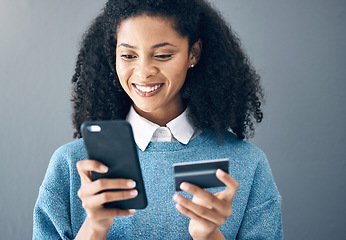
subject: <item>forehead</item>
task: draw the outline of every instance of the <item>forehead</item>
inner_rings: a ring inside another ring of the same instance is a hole
[[[174,42],[187,41],[187,38],[182,36],[175,30],[174,25],[174,21],[168,18],[155,16],[139,15],[141,16],[132,17],[122,21],[118,27],[117,32],[117,42],[163,42],[172,41]]]

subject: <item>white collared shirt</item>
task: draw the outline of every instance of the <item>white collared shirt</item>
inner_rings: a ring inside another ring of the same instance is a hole
[[[167,123],[165,127],[161,127],[158,125],[142,117],[134,110],[132,105],[126,119],[131,125],[133,130],[133,132],[135,141],[139,148],[144,151],[150,142],[178,141],[183,144],[186,144],[196,135],[193,127],[188,120],[187,115],[187,109],[180,115],[168,123]]]

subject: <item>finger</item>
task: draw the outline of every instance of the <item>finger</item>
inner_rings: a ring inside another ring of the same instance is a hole
[[[199,199],[195,202],[200,203],[202,203],[199,205],[204,205],[205,207],[212,208],[221,209],[221,212],[223,207],[223,202],[213,194],[193,184],[187,183],[188,182],[183,182],[180,186],[180,187],[182,190],[191,194],[194,196],[194,199]]]
[[[209,221],[196,215],[192,212],[190,212],[190,211],[179,204],[177,204],[176,207],[178,211],[187,216],[191,219],[190,222],[189,231],[191,230],[197,233],[202,236],[203,235],[208,235],[216,230],[218,226],[216,224]],[[194,226],[190,225],[193,224]]]
[[[220,192],[216,194],[213,194],[203,189],[202,189],[195,185],[189,183],[183,182],[180,186],[181,189],[193,195],[194,197],[194,202],[210,209],[215,209],[218,213],[219,214],[224,217],[229,217],[232,213],[232,206],[233,198],[235,194],[235,192],[231,191],[227,191],[227,187],[225,191]]]
[[[219,180],[223,182],[226,186],[226,188],[224,196],[225,197],[224,200],[232,202],[235,195],[238,189],[239,185],[237,181],[228,174],[220,169],[219,168],[216,172],[216,175]]]
[[[119,189],[130,189],[135,188],[136,184],[136,182],[130,179],[112,179],[100,178],[102,179],[95,180],[93,183],[96,187],[102,191],[104,190]]]
[[[226,217],[219,213],[219,212],[197,204],[179,194],[175,194],[173,198],[177,203],[178,205],[177,207],[181,206],[183,209],[179,208],[178,210],[184,214],[192,219],[199,220],[203,219],[213,223],[214,224],[218,226],[223,225],[225,222]]]
[[[201,217],[197,215],[188,209],[181,205],[182,204],[177,203],[176,205],[176,209],[183,214],[191,219],[195,220],[199,222],[204,225],[208,225],[212,224],[214,225],[216,224],[212,223],[204,218]]]
[[[93,208],[97,208],[101,206],[105,203],[116,201],[125,200],[134,198],[138,195],[138,191],[134,189],[133,190],[119,191],[113,191],[103,192],[101,193],[88,198],[86,201],[83,201],[83,208],[88,208],[92,209]]]
[[[105,173],[108,171],[108,167],[101,163],[95,160],[82,160],[77,162],[76,166],[82,182],[90,182],[92,181],[91,174],[92,171],[100,173]]]
[[[106,190],[119,189],[131,189],[135,187],[136,186],[136,182],[132,180],[128,179],[104,179],[102,178],[89,183],[89,182],[82,185],[80,191],[79,189],[78,195],[81,199],[82,198],[86,196],[94,195],[98,193]]]

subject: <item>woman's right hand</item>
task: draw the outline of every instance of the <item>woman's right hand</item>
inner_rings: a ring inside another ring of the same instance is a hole
[[[81,181],[81,186],[78,192],[78,195],[82,202],[83,207],[87,213],[87,217],[76,238],[85,239],[91,239],[92,235],[99,239],[105,238],[113,223],[113,217],[127,216],[133,214],[136,210],[124,210],[120,209],[104,208],[102,204],[109,202],[134,198],[137,196],[138,192],[134,188],[136,183],[132,180],[128,179],[99,179],[92,182],[92,177],[91,172],[105,173],[109,170],[106,166],[99,162],[94,160],[82,160],[77,162],[77,168]],[[104,191],[111,189],[126,189],[123,191]]]

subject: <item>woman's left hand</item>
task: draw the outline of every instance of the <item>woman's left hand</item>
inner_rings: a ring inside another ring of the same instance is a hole
[[[195,185],[183,182],[180,187],[183,191],[187,192],[193,195],[192,201],[176,193],[173,198],[176,203],[176,208],[183,214],[190,218],[189,231],[190,235],[195,239],[220,239],[224,239],[221,233],[218,229],[218,227],[224,224],[227,218],[232,215],[232,202],[238,188],[238,184],[230,175],[219,169],[216,173],[217,178],[226,185],[226,190],[213,194]]]

